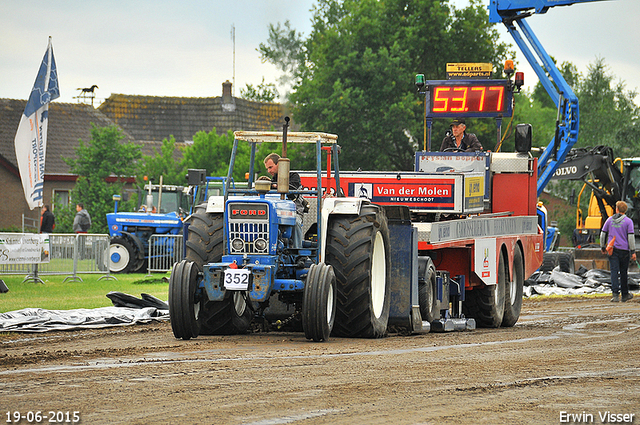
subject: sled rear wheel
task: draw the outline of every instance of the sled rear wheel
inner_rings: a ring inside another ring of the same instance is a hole
[[[474,318],[479,327],[496,328],[500,326],[504,317],[505,295],[506,275],[504,253],[499,253],[497,273],[497,283],[494,285],[487,285],[475,288],[465,294],[466,300],[463,305],[463,309],[465,316]]]
[[[424,267],[424,271],[420,270],[422,274],[419,279],[419,285],[418,289],[419,293],[419,303],[422,320],[432,322],[440,318],[440,312],[438,308],[436,276],[436,270],[431,258],[427,257]]]
[[[524,263],[522,251],[518,245],[514,251],[513,266],[513,270],[512,274],[506,283],[505,290],[505,301],[504,314],[502,322],[502,326],[507,327],[513,327],[519,318],[522,305],[523,290],[524,284]]]

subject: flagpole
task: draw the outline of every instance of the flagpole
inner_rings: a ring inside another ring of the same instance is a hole
[[[50,35],[48,40],[47,55],[47,71],[45,75],[44,86],[44,90],[48,92],[48,88],[50,79],[52,59],[52,38]],[[30,278],[36,282],[45,283],[38,277],[38,263],[34,263],[33,274],[34,275]],[[42,227],[42,211],[43,205],[40,205],[38,209],[40,217],[40,226],[37,233],[41,233]]]
[[[47,55],[47,71],[45,77],[44,86],[44,90],[48,92],[48,87],[50,78],[52,59],[52,38],[50,35],[48,40]]]
[[[59,87],[57,69],[53,55],[52,42],[53,37],[49,36],[47,49],[37,75],[30,95],[28,99],[14,139],[14,147],[26,202],[30,209],[37,208],[41,219],[44,202],[44,163],[46,156],[46,141],[48,121],[48,107],[50,102],[59,97]],[[24,279],[44,283],[38,276],[38,263],[36,262],[33,269],[33,274]]]

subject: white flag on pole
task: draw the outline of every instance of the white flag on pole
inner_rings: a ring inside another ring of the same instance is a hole
[[[43,206],[43,190],[45,165],[49,102],[59,97],[59,86],[56,66],[53,54],[51,36],[48,45],[31,93],[20,122],[15,138],[15,151],[26,200],[31,210]]]

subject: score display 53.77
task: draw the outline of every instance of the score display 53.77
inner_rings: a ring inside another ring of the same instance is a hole
[[[443,80],[441,81],[428,81],[426,85],[426,118],[475,117],[481,118],[494,117],[511,117],[513,107],[513,94],[509,80]]]

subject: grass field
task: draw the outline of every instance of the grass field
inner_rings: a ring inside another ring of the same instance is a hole
[[[144,274],[124,274],[112,275],[118,280],[108,279],[97,280],[103,275],[85,274],[78,274],[82,282],[69,280],[64,282],[66,275],[39,275],[45,283],[23,282],[25,275],[0,275],[0,277],[9,288],[9,292],[0,294],[0,313],[27,308],[40,308],[52,310],[66,310],[80,308],[94,308],[112,306],[113,304],[106,294],[112,291],[124,292],[139,298],[141,293],[146,293],[154,296],[164,301],[168,300],[168,281],[169,273],[164,274],[159,273],[147,278]]]

